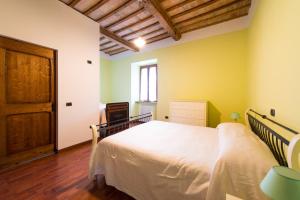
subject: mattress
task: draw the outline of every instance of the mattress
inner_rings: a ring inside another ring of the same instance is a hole
[[[90,168],[90,178],[100,174],[104,175],[107,184],[113,186],[138,200],[154,200],[158,199],[171,200],[194,200],[205,199],[209,183],[211,173],[217,158],[219,145],[217,129],[157,121],[153,121],[139,125],[103,139],[99,142],[92,155],[92,162]]]

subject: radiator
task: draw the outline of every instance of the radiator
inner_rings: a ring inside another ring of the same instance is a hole
[[[152,118],[155,119],[156,119],[156,104],[150,103],[141,103],[140,106],[139,110],[139,114],[153,113],[152,114]]]

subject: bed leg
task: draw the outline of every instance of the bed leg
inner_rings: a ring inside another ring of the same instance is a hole
[[[95,187],[96,185],[98,189],[108,186],[106,184],[105,177],[102,175],[96,175],[94,181]]]
[[[94,183],[97,183],[97,177],[99,176],[96,175],[93,180]]]

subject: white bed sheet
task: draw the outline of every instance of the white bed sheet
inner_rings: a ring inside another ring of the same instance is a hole
[[[90,177],[100,174],[105,175],[106,183],[113,186],[139,200],[156,200],[160,199],[169,200],[198,200],[205,199],[209,183],[210,175],[216,160],[218,153],[218,142],[219,144],[217,129],[156,121],[152,121],[132,128],[106,138],[99,142],[92,155],[92,162],[90,168]]]

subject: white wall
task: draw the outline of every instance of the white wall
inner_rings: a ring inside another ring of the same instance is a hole
[[[58,148],[61,149],[91,139],[91,134],[89,128],[89,124],[97,122],[98,115],[99,89],[99,25],[95,22],[68,7],[64,4],[57,0],[0,0],[0,35],[8,36],[14,38],[53,48],[58,50]],[[65,102],[73,102],[73,107],[66,107]],[[92,65],[87,64],[86,60],[92,60]]]

